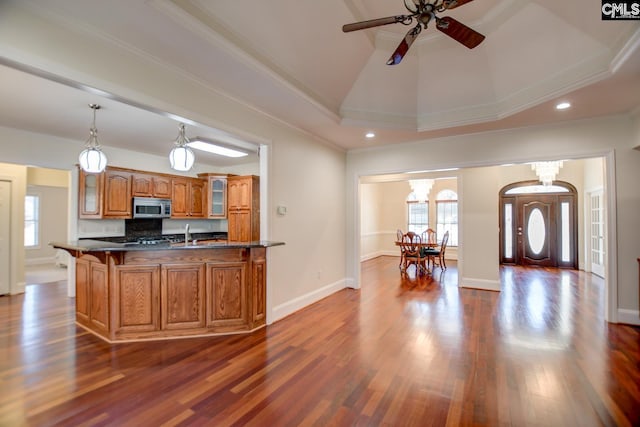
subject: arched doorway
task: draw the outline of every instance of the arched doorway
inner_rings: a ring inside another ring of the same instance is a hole
[[[577,269],[578,263],[577,232],[577,192],[574,186],[569,183],[555,180],[552,185],[541,185],[539,181],[525,181],[509,184],[500,190],[500,263],[507,264],[528,265],[571,268]]]

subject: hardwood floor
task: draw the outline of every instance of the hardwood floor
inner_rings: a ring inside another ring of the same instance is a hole
[[[503,291],[493,292],[457,288],[457,268],[451,264],[445,273],[417,278],[400,276],[397,257],[382,257],[362,263],[362,290],[343,290],[251,335],[109,345],[74,325],[73,300],[65,296],[66,282],[28,286],[26,295],[0,298],[0,426],[158,426],[162,425],[351,426],[452,426],[463,425],[566,426],[640,426],[640,328],[607,324],[603,319],[604,287],[601,278],[577,271],[513,267],[502,268]]]

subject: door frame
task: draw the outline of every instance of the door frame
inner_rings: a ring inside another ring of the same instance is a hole
[[[553,231],[555,240],[552,244],[558,249],[552,252],[554,265],[558,267],[578,269],[578,192],[572,184],[564,181],[554,181],[553,185],[565,188],[569,192],[558,192],[540,193],[540,198],[550,196],[555,198],[555,204],[558,208],[554,210],[554,217],[551,222],[556,224]],[[509,190],[520,187],[541,185],[536,179],[511,183],[505,186],[499,191],[499,256],[500,264],[530,265],[524,262],[523,249],[518,241],[519,231],[523,231],[525,227],[518,231],[518,220],[522,214],[517,209],[525,200],[529,202],[535,199],[537,193],[507,194]],[[561,213],[560,208],[562,202],[570,201],[570,246],[570,253],[571,261],[563,262],[560,258],[561,223],[560,218]],[[511,257],[505,257],[505,235],[507,231],[503,225],[505,220],[504,205],[510,200],[513,207],[512,215],[511,238],[513,252]]]
[[[1,215],[0,218],[1,223],[0,225],[1,241],[5,240],[6,258],[3,255],[3,265],[0,272],[0,295],[7,295],[11,293],[12,259],[11,237],[12,227],[11,221],[12,199],[12,181],[3,179],[0,176],[0,182],[3,186],[6,182],[8,193],[6,211],[9,215]],[[6,235],[2,232],[6,230]]]

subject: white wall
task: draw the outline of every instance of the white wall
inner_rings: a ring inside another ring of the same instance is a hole
[[[640,151],[631,149],[637,141],[637,132],[632,118],[621,116],[553,125],[475,134],[348,152],[347,159],[347,275],[355,284],[359,283],[359,260],[360,254],[359,227],[358,184],[360,177],[417,170],[451,168],[455,167],[466,168],[544,160],[610,156],[616,173],[607,183],[614,202],[608,209],[617,220],[608,225],[614,232],[609,234],[611,242],[608,252],[612,257],[617,251],[618,257],[611,260],[610,270],[607,276],[612,294],[607,311],[609,320],[619,319],[628,323],[638,322],[638,268],[636,259],[640,253],[640,241],[635,234],[627,231],[640,229],[640,194],[637,190],[637,184],[640,180]],[[498,252],[497,247],[497,219],[495,202],[492,207],[487,205],[479,211],[471,223],[464,223],[461,247],[469,241],[479,242],[487,239],[489,250],[473,251],[471,246],[460,266],[461,277],[471,280],[497,281]],[[498,187],[499,177],[490,176],[485,178],[479,173],[468,177],[459,183],[463,206],[466,202],[465,198],[475,186],[471,179],[496,181],[493,186]],[[486,229],[494,230],[493,237],[484,235]],[[615,234],[616,226],[620,232]]]

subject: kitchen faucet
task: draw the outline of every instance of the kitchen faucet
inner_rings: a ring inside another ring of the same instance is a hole
[[[189,228],[189,224],[186,224],[185,229],[185,245],[189,243],[190,237]]]

